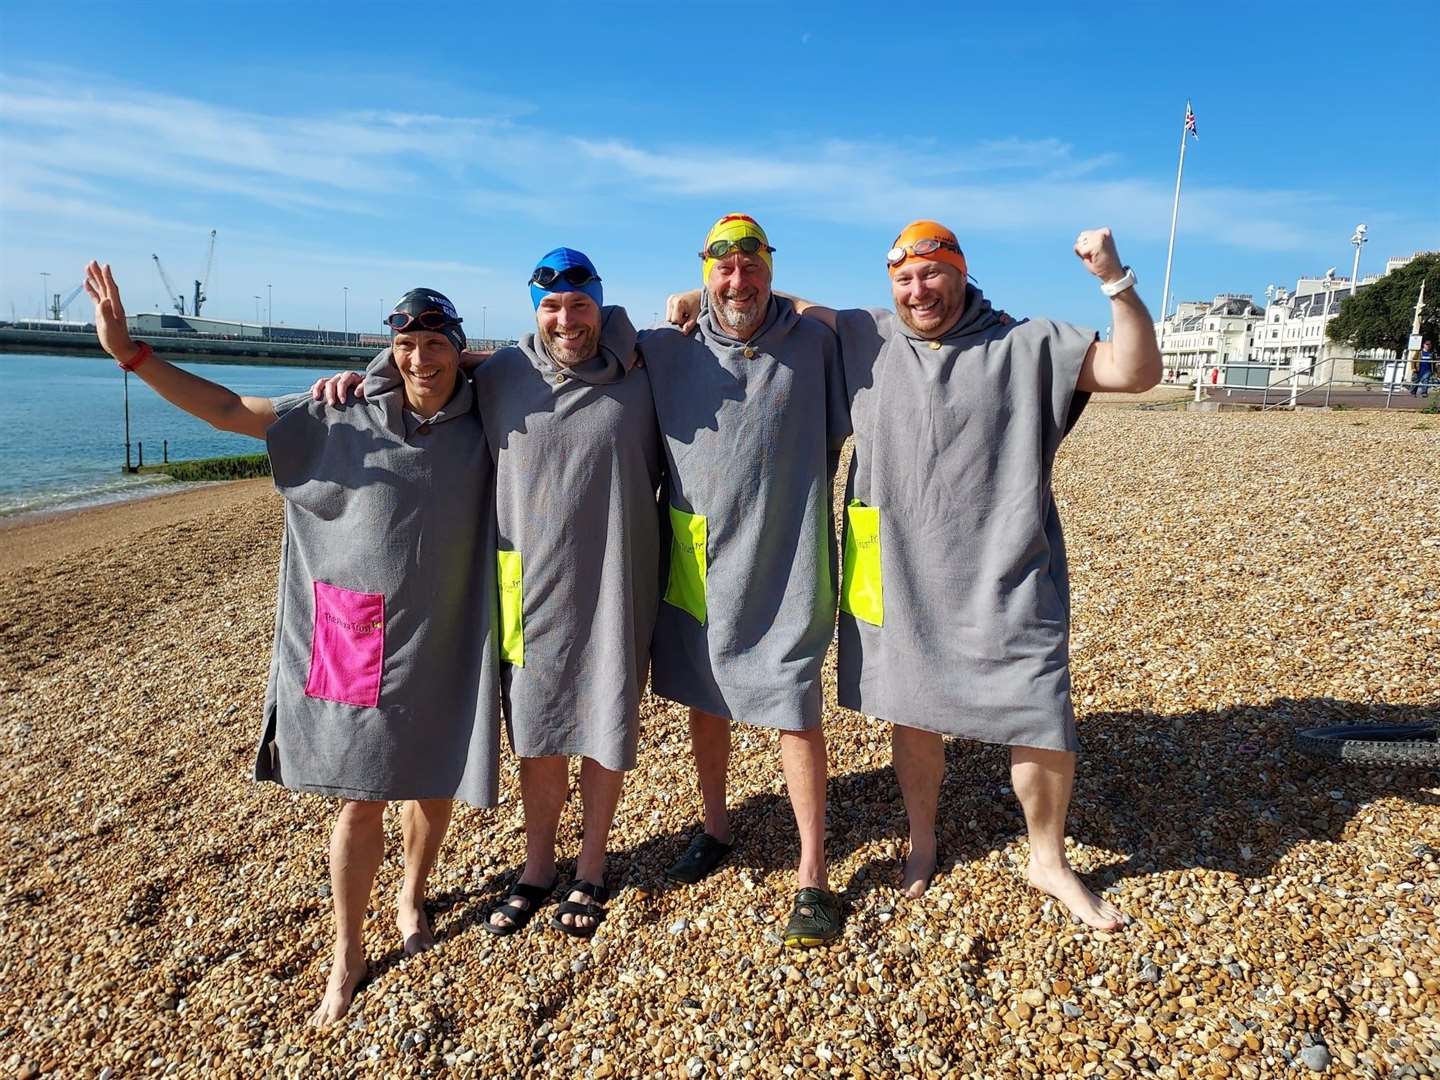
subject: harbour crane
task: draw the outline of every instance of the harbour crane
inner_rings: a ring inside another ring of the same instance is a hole
[[[51,307],[52,318],[56,321],[61,321],[64,312],[82,290],[84,284],[75,286],[62,300],[60,293],[53,294],[53,301]]]
[[[208,252],[202,277],[194,282],[194,292],[192,310],[192,314],[198,316],[201,312],[202,305],[207,298],[206,290],[213,263],[216,234],[216,230],[212,229],[209,236]]]
[[[198,316],[207,297],[208,281],[213,264],[216,230],[211,229],[209,236],[209,242],[206,260],[202,277],[195,280],[190,312],[191,316]],[[184,294],[176,290],[159,259],[158,254],[151,255],[170,301],[176,312],[182,316],[186,314],[186,298]]]
[[[183,316],[185,312],[185,299],[183,294],[177,292],[163,268],[157,254],[152,254],[152,258],[165,289],[166,294],[177,313]]]

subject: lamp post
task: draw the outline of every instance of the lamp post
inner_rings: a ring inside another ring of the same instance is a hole
[[[266,319],[267,327],[273,324],[273,286],[267,283],[267,298]]]
[[[255,316],[257,324],[260,320],[260,303],[261,297],[258,295],[254,295],[255,307]]]
[[[343,286],[343,293],[344,313],[343,317],[345,341],[348,345],[348,286]]]
[[[1357,295],[1359,282],[1358,275],[1358,265],[1362,247],[1367,241],[1368,226],[1363,223],[1357,226],[1349,241],[1355,248],[1354,260],[1352,265],[1351,286],[1351,297]]]
[[[48,285],[48,279],[51,275],[47,272],[39,272],[42,279],[42,292],[40,310],[40,317],[43,319],[46,313],[46,309],[49,298]]]
[[[482,304],[482,332],[481,336],[482,340],[488,340],[487,333],[487,307]]]

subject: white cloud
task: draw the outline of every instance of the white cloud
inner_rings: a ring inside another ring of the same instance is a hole
[[[469,213],[548,224],[575,219],[576,209],[639,213],[659,201],[695,199],[757,204],[815,220],[890,226],[911,215],[941,216],[970,232],[1037,232],[1104,223],[1144,239],[1163,237],[1169,223],[1170,179],[1127,176],[1115,154],[1078,155],[1070,144],[1054,138],[1001,137],[963,146],[916,139],[887,142],[820,137],[756,137],[742,150],[719,149],[702,141],[647,142],[621,138],[597,139],[546,129],[535,115],[517,120],[515,108],[477,117],[374,111],[319,115],[280,116],[55,74],[50,78],[0,76],[0,158],[44,163],[43,167],[7,167],[0,195],[5,218],[42,211],[57,219],[176,227],[162,220],[178,197],[216,196],[308,216],[389,214],[391,195],[410,192],[446,194]],[[1326,197],[1306,192],[1194,187],[1186,193],[1181,229],[1239,248],[1294,251],[1315,240],[1307,225],[1331,204]],[[555,197],[557,177],[564,177],[565,200]]]

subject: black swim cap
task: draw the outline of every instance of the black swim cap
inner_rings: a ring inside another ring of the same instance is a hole
[[[458,352],[464,353],[466,346],[466,338],[461,326],[462,320],[451,301],[441,293],[433,289],[415,288],[405,293],[392,309],[392,314],[401,313],[417,317],[426,312],[437,312],[445,319],[440,326],[413,326],[408,329],[431,330],[445,335]],[[391,337],[398,331],[391,325]]]

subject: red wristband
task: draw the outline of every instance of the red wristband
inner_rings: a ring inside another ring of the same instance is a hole
[[[127,371],[133,371],[148,358],[153,355],[154,350],[148,342],[141,342],[139,345],[139,350],[135,355],[128,363],[117,361],[122,370]]]

